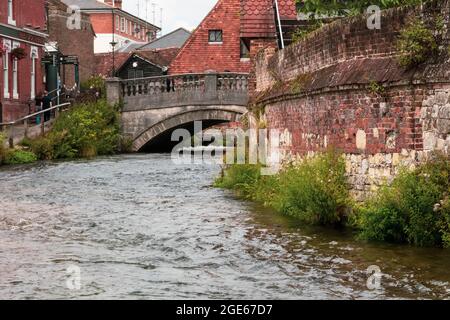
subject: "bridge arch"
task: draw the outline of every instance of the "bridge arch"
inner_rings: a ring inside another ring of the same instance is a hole
[[[133,151],[141,151],[155,139],[164,135],[170,135],[176,128],[183,128],[197,121],[202,121],[204,130],[216,124],[230,122],[238,121],[240,117],[247,111],[246,107],[240,106],[234,106],[231,108],[224,108],[224,106],[212,106],[210,107],[204,107],[200,110],[196,109],[176,114],[166,118],[148,127],[135,138],[133,142]]]

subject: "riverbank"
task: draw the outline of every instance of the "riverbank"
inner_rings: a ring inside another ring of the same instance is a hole
[[[276,176],[262,176],[258,165],[230,165],[216,182],[217,187],[234,190],[239,197],[260,203],[283,214],[293,217],[306,224],[350,228],[356,230],[359,238],[365,240],[408,244],[416,246],[428,247],[432,246],[450,248],[450,162],[448,156],[436,155],[433,159],[413,170],[403,169],[390,185],[386,184],[364,202],[360,203],[355,201],[350,194],[343,157],[333,152],[329,152],[307,159],[300,163],[287,166]]]
[[[99,155],[110,155],[128,151],[129,147],[120,134],[119,121],[119,106],[112,106],[108,104],[103,99],[93,103],[87,103],[76,105],[66,112],[62,114],[56,119],[51,131],[44,136],[34,139],[24,139],[19,146],[14,149],[4,148],[4,136],[0,136],[0,164],[20,164],[31,163],[40,160],[73,159],[80,158],[92,158]]]

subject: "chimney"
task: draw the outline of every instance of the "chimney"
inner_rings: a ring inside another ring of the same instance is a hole
[[[108,4],[115,7],[116,8],[122,9],[122,0],[104,0],[104,3]]]

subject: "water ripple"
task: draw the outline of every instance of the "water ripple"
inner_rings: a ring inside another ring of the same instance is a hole
[[[31,166],[0,169],[0,299],[114,299],[176,299],[381,299],[385,298],[404,299],[414,298],[429,299],[450,298],[449,251],[361,243],[354,240],[353,235],[341,231],[305,227],[290,219],[234,198],[232,193],[211,188],[212,178],[220,172],[218,167],[198,166],[190,167],[173,165],[168,155],[128,155],[102,158],[93,161],[49,162]],[[372,291],[367,288],[367,267],[378,264],[383,273],[381,287]],[[80,268],[81,290],[70,290],[66,285],[69,275],[66,269],[72,265]]]

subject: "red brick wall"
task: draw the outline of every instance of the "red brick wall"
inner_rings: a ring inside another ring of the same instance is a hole
[[[23,27],[27,26],[34,29],[34,28],[39,29],[42,31],[45,30],[45,22],[46,24],[45,15],[45,0],[14,0],[13,5],[13,12],[14,18],[18,27]],[[0,22],[5,23],[8,21],[7,16],[7,0],[0,0]]]
[[[99,34],[109,34],[113,33],[113,17],[112,13],[91,13],[90,15],[92,24],[95,32]],[[137,34],[122,32],[120,26],[120,15],[115,13],[114,18],[114,33],[122,36],[129,39],[142,42],[147,42],[141,38],[141,33]],[[116,19],[119,15],[119,28],[117,31],[116,23]],[[131,20],[127,19],[127,30],[130,31],[130,21]],[[131,21],[131,28],[134,29],[134,22]]]
[[[328,147],[333,146],[344,152],[353,154],[400,153],[403,149],[412,150],[423,150],[423,142],[420,118],[420,112],[424,96],[434,94],[434,89],[426,90],[422,88],[401,87],[393,88],[386,92],[386,97],[381,97],[362,87],[361,88],[345,91],[324,92],[320,94],[308,96],[293,100],[274,103],[269,105],[266,110],[268,126],[279,129],[283,132],[286,128],[292,135],[292,146],[289,150],[296,154],[305,154],[309,152],[322,151]],[[362,150],[357,147],[357,138],[358,132],[365,133],[366,146]]]
[[[209,14],[203,21],[192,35],[177,57],[172,63],[170,67],[170,74],[189,73],[202,73],[209,70],[213,70],[219,72],[231,71],[232,72],[249,72],[252,64],[248,61],[241,61],[240,56],[240,0],[220,0]],[[208,30],[223,29],[223,44],[208,44]]]
[[[22,44],[21,46],[26,50],[26,57],[23,59],[18,61],[18,89],[19,99],[13,99],[13,80],[12,65],[13,61],[9,54],[9,88],[10,98],[8,99],[3,97],[3,91],[4,87],[3,78],[3,57],[0,61],[0,68],[1,72],[0,77],[0,101],[3,107],[3,121],[11,121],[21,117],[25,116],[34,110],[34,101],[31,100],[31,69],[30,46]],[[36,94],[43,91],[44,89],[43,79],[44,71],[41,66],[40,59],[37,59],[36,62]],[[42,48],[39,51],[39,57],[41,58],[44,54]],[[0,36],[0,41],[4,41]]]
[[[331,24],[307,39],[276,53],[271,49],[268,55],[258,54],[256,66],[257,94],[261,105],[265,106],[268,128],[290,131],[293,143],[286,148],[296,155],[323,150],[327,147],[334,146],[348,154],[362,154],[367,155],[400,153],[405,150],[424,151],[424,145],[430,145],[430,141],[425,141],[423,116],[424,100],[450,90],[448,51],[440,50],[440,56],[429,60],[419,68],[407,69],[397,64],[396,37],[410,16],[417,14],[416,9],[393,9],[383,13],[381,30],[368,30],[365,17],[342,20]],[[446,0],[442,10],[447,26],[441,46],[446,49],[450,43],[448,28],[450,9]],[[423,6],[422,17],[433,19],[435,10],[430,6]],[[440,121],[440,130],[444,132],[443,140],[448,139],[445,135],[450,120],[445,119]]]
[[[88,79],[95,74],[95,69],[96,65],[94,51],[94,39],[95,35],[93,31],[89,16],[86,14],[82,14],[81,29],[68,30],[67,25],[67,19],[71,15],[67,13],[67,7],[59,0],[50,0],[48,5],[49,19],[48,25],[49,41],[57,41],[60,51],[65,55],[73,55],[78,56],[79,64],[80,81],[82,82]],[[64,83],[68,86],[73,86],[75,83],[74,66],[66,65],[65,79]]]
[[[21,47],[25,49],[26,57],[18,62],[18,90],[19,98],[14,100],[13,93],[13,71],[12,73],[13,61],[9,54],[9,88],[10,98],[5,98],[3,93],[4,89],[3,76],[3,57],[0,58],[0,103],[2,106],[2,121],[11,121],[24,116],[28,114],[34,110],[34,101],[31,100],[31,65],[32,61],[30,56],[31,50],[31,44],[23,41],[10,39],[0,34],[0,43],[3,44],[3,39],[19,42]],[[16,22],[16,27],[21,28],[25,27],[36,30],[43,33],[46,27],[45,8],[45,0],[14,0],[14,18]],[[39,59],[36,60],[36,94],[43,91],[44,85],[43,81],[44,71],[41,66],[41,59],[44,55],[42,48],[38,46],[39,50]],[[7,11],[7,0],[0,0],[0,22],[8,24]],[[31,36],[25,33],[21,33],[20,38],[38,42],[40,44],[44,44],[44,38],[37,36]]]
[[[91,22],[96,33],[112,33],[113,31],[113,23],[112,14],[110,13],[106,13],[98,14],[92,13],[91,15],[90,13]]]

